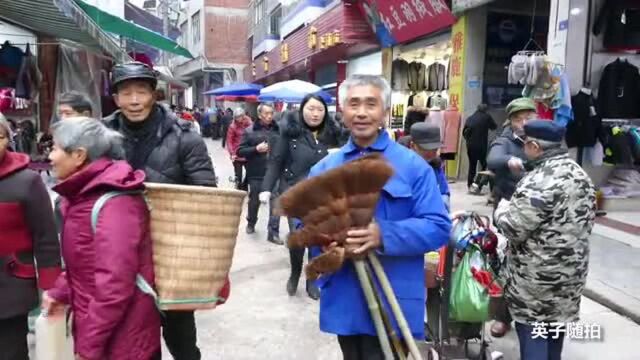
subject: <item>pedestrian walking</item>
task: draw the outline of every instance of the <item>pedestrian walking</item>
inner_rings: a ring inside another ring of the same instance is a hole
[[[246,175],[243,178],[243,167],[246,174],[247,171],[246,166],[247,161],[244,157],[238,156],[238,150],[245,130],[253,125],[252,119],[248,116],[243,108],[237,108],[234,112],[234,118],[226,133],[227,135],[226,148],[229,153],[234,169],[234,181],[237,189],[247,191],[248,189],[248,181]]]
[[[356,253],[365,254],[369,251],[375,251],[378,255],[414,337],[424,339],[425,290],[424,285],[424,254],[440,248],[448,241],[451,222],[444,206],[433,170],[418,155],[392,140],[383,127],[391,107],[391,88],[383,77],[368,75],[356,75],[343,82],[339,90],[345,124],[351,129],[351,137],[348,143],[338,151],[327,156],[311,169],[310,177],[316,176],[369,153],[382,153],[394,170],[394,175],[384,187],[374,214],[374,221],[365,229],[353,229],[348,232],[347,244],[357,247]],[[317,283],[321,289],[320,306],[320,327],[322,331],[337,335],[344,359],[351,360],[384,358],[368,308],[354,268],[351,264],[346,264],[334,274],[322,276]],[[321,252],[315,247],[312,251],[315,257]]]
[[[47,290],[52,287],[60,272],[60,257],[59,246],[51,203],[46,187],[38,173],[28,169],[30,159],[28,155],[10,151],[9,146],[11,130],[8,121],[0,114],[0,215],[0,293],[0,358],[5,359],[27,360],[29,358],[27,338],[28,330],[28,313],[38,307],[39,299],[38,289]]]
[[[525,173],[524,162],[526,158],[524,151],[524,124],[529,120],[536,117],[536,108],[534,102],[528,98],[518,98],[509,103],[506,109],[508,117],[507,125],[501,134],[491,145],[487,161],[488,168],[495,173],[493,194],[494,210],[502,199],[510,199],[518,182]],[[505,303],[494,298],[493,300],[498,302],[495,307],[495,312],[492,316],[495,320],[491,327],[491,334],[495,337],[502,337],[510,330],[512,319]]]
[[[59,277],[55,286],[43,295],[42,308],[50,316],[64,316],[64,307],[69,305],[73,319],[74,350],[78,359],[110,359],[139,360],[160,359],[160,315],[153,298],[136,288],[136,276],[140,275],[150,284],[154,284],[153,262],[148,209],[141,195],[121,195],[106,202],[98,216],[96,226],[92,230],[92,210],[98,198],[111,191],[143,191],[145,174],[139,170],[135,171],[123,160],[122,136],[95,119],[85,118],[74,121],[62,121],[53,126],[54,147],[50,156],[55,173],[60,182],[52,188],[63,198],[62,206],[65,219],[63,227],[62,253],[65,264],[65,273]]]
[[[302,100],[299,112],[286,112],[281,132],[281,137],[271,152],[267,171],[262,185],[263,191],[260,196],[262,202],[273,201],[272,196],[277,182],[282,183],[279,190],[280,194],[307,177],[311,167],[327,155],[330,148],[337,148],[340,144],[340,130],[329,114],[327,105],[321,96],[310,94]],[[295,295],[301,274],[305,252],[305,248],[289,248],[291,271],[286,287],[289,296]],[[313,282],[307,280],[306,285],[307,294],[316,301],[319,297],[319,291]],[[293,218],[288,218],[289,232],[294,230]]]
[[[502,275],[505,282],[504,291],[510,312],[516,323],[516,330],[520,344],[520,360],[561,359],[565,327],[555,335],[554,324],[568,324],[579,320],[580,301],[585,287],[588,270],[589,244],[588,238],[594,225],[596,206],[596,191],[588,175],[568,154],[562,146],[565,129],[552,122],[541,120],[533,120],[524,125],[525,141],[524,150],[529,161],[526,166],[531,169],[519,183],[510,200],[503,199],[499,204],[494,216],[497,227],[508,237],[508,254]],[[536,330],[551,334],[543,337],[535,336]]]
[[[222,139],[222,147],[228,146],[227,139],[228,141],[228,131],[232,123],[233,123],[234,113],[230,108],[227,108],[224,114],[225,115],[220,118],[221,135]]]
[[[146,181],[159,183],[206,186],[215,187],[217,182],[213,166],[203,139],[195,132],[191,123],[177,118],[171,111],[155,102],[154,92],[157,82],[155,72],[145,64],[134,62],[115,66],[112,72],[112,81],[115,101],[120,109],[104,120],[109,128],[119,131],[124,137],[124,145],[126,160],[135,169],[144,170]],[[199,360],[201,356],[197,343],[195,320],[193,311],[165,311],[162,319],[163,336],[168,349],[176,360]]]
[[[478,184],[473,185],[476,176],[478,164],[480,165],[481,171],[485,171],[487,167],[488,135],[490,130],[494,130],[498,127],[491,115],[487,112],[488,108],[486,104],[479,104],[475,113],[470,116],[465,122],[463,130],[463,136],[466,142],[468,159],[469,159],[469,168],[467,180],[468,190],[472,193],[478,194],[482,191],[482,187]]]
[[[444,165],[440,155],[440,149],[443,145],[441,138],[440,128],[434,125],[421,122],[411,126],[409,138],[410,147],[431,166],[434,171],[442,199],[448,211],[450,208],[450,191],[444,170]]]
[[[246,230],[247,234],[251,234],[255,233],[255,228],[258,218],[258,213],[260,205],[259,195],[263,190],[263,181],[266,173],[267,163],[271,152],[279,138],[279,127],[273,120],[274,112],[274,108],[273,104],[263,103],[258,106],[258,120],[244,131],[240,145],[237,152],[238,156],[246,159],[246,174],[249,186],[249,198],[248,207],[247,226]],[[272,204],[269,205],[269,215],[267,240],[278,245],[283,244],[278,235],[280,218],[274,214]]]

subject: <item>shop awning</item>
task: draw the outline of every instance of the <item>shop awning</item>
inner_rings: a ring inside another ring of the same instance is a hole
[[[258,95],[263,87],[262,85],[255,84],[239,83],[215,89],[204,92],[203,95],[215,95],[219,96],[224,95],[235,96]]]
[[[80,0],[74,0],[77,5],[99,26],[104,30],[111,33],[123,36],[129,39],[146,44],[158,49],[189,58],[194,58],[188,50],[181,46],[171,39],[141,26],[105,12]]]
[[[84,11],[71,0],[0,0],[0,18],[17,25],[22,26],[34,32],[56,38],[70,40],[91,48],[103,50],[121,60],[128,59],[126,52],[120,48],[119,44],[87,16]]]
[[[171,85],[175,88],[180,88],[185,89],[191,86],[187,83],[179,80],[174,77],[171,71],[168,67],[164,66],[154,66],[154,70],[156,70],[158,74],[158,80],[163,81]]]

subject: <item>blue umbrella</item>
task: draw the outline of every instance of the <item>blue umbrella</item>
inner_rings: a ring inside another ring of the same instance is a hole
[[[238,84],[233,84],[228,86],[222,87],[204,92],[203,95],[212,95],[219,96],[221,95],[236,96],[259,95],[260,91],[264,86],[257,84],[240,83]]]
[[[267,94],[260,95],[258,98],[259,101],[264,102],[279,102],[296,103],[300,103],[304,97],[309,93],[305,92],[300,92],[293,90],[283,88],[278,90],[272,91]],[[333,103],[332,96],[328,93],[324,91],[319,91],[314,93],[323,98],[328,104]]]

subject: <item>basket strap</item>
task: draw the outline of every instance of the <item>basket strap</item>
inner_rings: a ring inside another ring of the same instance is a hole
[[[148,207],[149,204],[143,192],[139,190],[135,190],[133,191],[114,191],[105,193],[97,200],[92,209],[91,216],[91,224],[92,232],[95,234],[100,211],[108,200],[118,196],[129,195],[142,195]],[[139,272],[136,276],[136,285],[140,291],[152,297],[157,308],[161,315],[164,315],[160,309],[158,296],[153,288]]]

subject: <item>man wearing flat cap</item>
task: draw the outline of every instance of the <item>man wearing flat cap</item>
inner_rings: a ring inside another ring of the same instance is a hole
[[[410,129],[410,135],[402,141],[409,142],[409,147],[417,153],[421,157],[430,164],[434,171],[442,198],[446,208],[450,210],[450,191],[444,171],[442,160],[440,157],[440,149],[443,145],[441,138],[440,128],[437,126],[421,122],[412,125]]]
[[[588,239],[595,220],[595,188],[587,174],[568,154],[562,145],[565,129],[550,121],[531,120],[524,127],[524,151],[528,160],[526,168],[530,170],[518,184],[510,200],[501,200],[494,215],[496,226],[508,239],[508,249],[504,270],[501,274],[505,283],[504,292],[511,315],[516,323],[516,329],[520,343],[521,359],[560,359],[564,332],[556,339],[549,335],[545,338],[534,336],[535,331],[545,331],[555,335],[556,322],[564,324],[578,321],[581,298],[587,278],[589,246]]]

